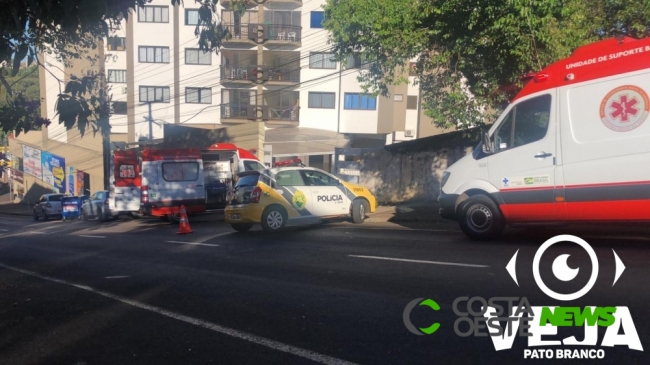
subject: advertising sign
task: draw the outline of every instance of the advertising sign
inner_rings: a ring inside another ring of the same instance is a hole
[[[84,192],[84,172],[80,171],[77,171],[76,176],[76,186],[75,195],[80,196],[82,196]]]
[[[24,177],[23,172],[19,171],[15,169],[12,169],[12,173],[14,181],[18,183],[24,183]]]
[[[65,192],[65,159],[59,156],[57,156],[46,151],[42,151],[42,167],[43,181],[55,187],[60,192]]]
[[[42,152],[40,149],[36,149],[25,145],[23,145],[23,170],[24,172],[42,180],[43,176],[41,156]]]
[[[68,190],[67,192],[72,195],[76,195],[75,192],[75,186],[76,176],[75,169],[72,167],[68,167],[68,176],[67,180],[68,186]]]

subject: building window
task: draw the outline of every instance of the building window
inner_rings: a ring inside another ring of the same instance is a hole
[[[111,83],[126,83],[126,70],[108,70],[108,82]]]
[[[311,13],[310,26],[312,28],[323,28],[324,14],[324,12],[320,11],[312,11]]]
[[[308,108],[320,108],[335,109],[335,93],[331,92],[308,92]]]
[[[145,86],[140,86],[139,90],[139,94],[140,102],[157,102],[170,103],[170,87]]]
[[[336,64],[335,57],[333,53],[310,53],[310,63],[309,67],[316,69],[336,69]]]
[[[397,102],[403,102],[403,95],[401,94],[395,94],[394,97],[394,101]]]
[[[138,22],[159,23],[169,23],[169,6],[143,6],[138,8]]]
[[[211,65],[211,57],[212,55],[210,51],[202,51],[198,49],[193,49],[185,48],[185,64],[202,65]]]
[[[418,97],[409,95],[408,97],[407,95],[407,110],[416,110],[417,108]]]
[[[357,53],[348,56],[347,61],[346,68],[349,69],[357,68],[360,69],[369,69],[371,64],[365,60],[365,59],[361,54]]]
[[[417,76],[417,74],[416,70],[417,64],[415,62],[411,62],[409,65],[409,76]]]
[[[107,40],[107,50],[112,51],[125,51],[126,49],[126,38],[124,37],[108,37]]]
[[[178,181],[195,181],[198,179],[199,171],[199,166],[198,162],[166,162],[162,164],[163,177],[167,182]]]
[[[185,25],[194,25],[192,26],[198,25],[200,21],[199,10],[197,9],[185,9]]]
[[[112,114],[117,115],[126,115],[127,113],[127,102],[121,102],[115,101],[117,102],[112,102]]]
[[[142,46],[139,46],[139,63],[169,63],[169,47]]]
[[[354,110],[376,110],[376,98],[371,96],[357,93],[345,93],[344,98],[344,108]]]
[[[185,93],[186,99],[186,103],[212,104],[212,95],[211,88],[186,88],[186,95]]]

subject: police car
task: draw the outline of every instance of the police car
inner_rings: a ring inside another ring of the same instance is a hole
[[[307,224],[324,218],[350,216],[355,223],[362,223],[365,219],[366,213],[374,212],[376,208],[376,200],[373,194],[366,188],[346,182],[324,171],[308,167],[282,167],[256,171],[249,171],[240,173],[225,211],[225,221],[237,231],[245,232],[251,229],[254,224],[260,224],[265,231],[270,232],[280,230],[289,222],[297,224]]]

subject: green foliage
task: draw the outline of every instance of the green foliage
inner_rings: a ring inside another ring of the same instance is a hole
[[[37,102],[40,98],[40,89],[37,66],[33,66],[21,68],[15,76],[9,76],[8,70],[0,69],[0,75],[2,75],[12,91],[11,96],[7,91],[6,86],[0,86],[0,131],[4,134],[13,132],[14,130],[23,131],[35,130],[40,129],[43,124],[48,125],[50,123],[40,117],[40,103]]]
[[[387,95],[387,85],[405,82],[404,78],[397,77],[412,59],[417,59],[416,72],[423,95],[423,106],[436,125],[445,128],[465,128],[490,122],[512,94],[507,93],[513,88],[521,87],[520,77],[527,72],[538,70],[559,59],[566,57],[579,46],[620,33],[639,38],[647,36],[650,23],[650,0],[468,0],[328,0],[325,10],[325,28],[331,31],[331,41],[338,56],[342,59],[352,52],[361,51],[368,60],[378,61],[377,67],[360,74],[359,78],[366,90]]]
[[[50,122],[37,119],[39,99],[38,91],[26,89],[20,93],[15,93],[9,79],[19,74],[21,62],[26,61],[29,67],[35,62],[43,66],[37,57],[40,52],[54,55],[68,67],[74,59],[81,58],[96,62],[92,55],[98,46],[98,40],[108,35],[109,27],[130,16],[134,16],[136,7],[148,4],[149,0],[113,0],[109,1],[89,0],[0,0],[0,83],[4,88],[7,97],[0,114],[0,129],[7,131],[18,127],[17,133],[30,131],[33,126]],[[87,126],[91,126],[94,132],[108,129],[108,104],[110,100],[104,87],[103,75],[88,76],[72,75],[70,83],[65,87],[66,91],[59,96],[56,109],[62,124],[69,128],[78,127],[83,135]],[[218,51],[224,39],[229,36],[228,30],[223,27],[218,17],[217,0],[195,0],[191,7],[199,7],[200,21],[195,30],[199,46],[203,50]],[[171,5],[182,5],[182,0],[170,0]]]

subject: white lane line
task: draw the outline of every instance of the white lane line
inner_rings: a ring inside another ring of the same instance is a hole
[[[204,328],[232,337],[237,338],[275,350],[285,352],[306,359],[322,364],[343,365],[356,365],[354,363],[325,355],[312,351],[238,330],[226,327],[210,322],[184,315],[113,294],[95,289],[89,286],[74,283],[22,269],[0,263],[0,267],[49,281],[73,287],[100,295],[123,303],[129,305],[152,312],[190,324]]]
[[[104,278],[106,279],[119,279],[128,278],[131,276],[116,275],[118,276],[108,276]]]
[[[29,231],[25,233],[34,234],[48,234],[47,232],[33,231]]]
[[[194,245],[205,246],[216,247],[220,246],[217,244],[213,244],[201,243],[191,242],[173,241],[165,241],[168,243],[184,244],[189,245]]]
[[[440,265],[455,266],[471,267],[482,268],[487,268],[490,266],[485,265],[481,265],[461,263],[445,262],[433,261],[417,260],[394,258],[373,256],[355,255],[348,255],[349,257],[362,258],[382,260],[397,261],[403,262],[420,263]]]
[[[393,227],[395,228],[366,227],[360,227],[340,226],[334,226],[330,228],[341,229],[349,229],[372,230],[379,230],[402,231],[415,231],[436,232],[459,233],[463,232],[456,230],[443,230],[427,229],[407,228]]]
[[[96,238],[106,238],[106,236],[89,235],[78,235],[79,237]]]

